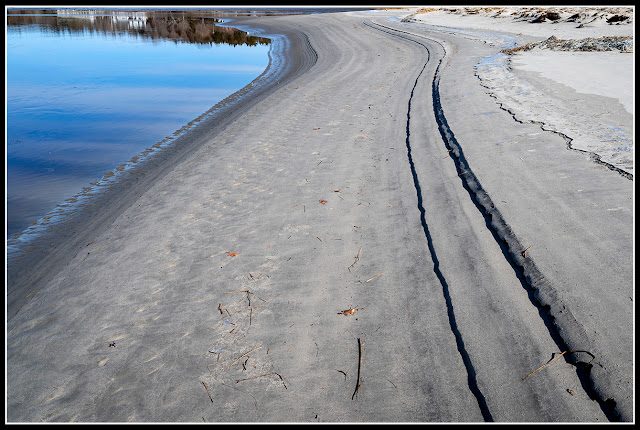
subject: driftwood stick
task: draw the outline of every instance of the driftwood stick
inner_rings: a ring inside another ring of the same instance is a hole
[[[214,402],[210,393],[204,381],[202,381],[202,383],[212,403]]]
[[[266,300],[261,304],[245,308],[246,309],[241,309],[237,311],[231,312],[233,313],[228,313],[228,316],[230,316],[236,313],[244,311],[249,310],[263,306],[268,302],[272,300],[278,296],[275,296],[271,298],[267,300]],[[227,317],[222,317],[224,318],[220,318],[217,320],[220,320]]]
[[[357,381],[355,389],[352,395],[352,401],[359,389],[360,385],[361,361],[362,363],[362,345],[361,340],[362,339],[358,338],[359,358],[358,368],[357,375]]]
[[[262,346],[258,347],[257,347],[243,354],[236,359],[232,364],[228,366],[225,370],[227,370],[233,366],[242,358],[252,352],[262,348]]]
[[[281,380],[285,389],[287,389],[286,385],[284,382],[284,380],[280,374],[276,372],[271,372],[269,373],[242,379],[237,380],[236,383],[243,381],[254,379],[270,375],[277,375]]]
[[[570,353],[583,352],[589,354],[592,358],[592,360],[588,363],[591,363],[594,359],[595,361],[595,357],[591,352],[582,350],[567,350],[554,357],[551,359],[545,364],[541,366],[526,376],[521,379],[523,380],[527,379],[530,376],[536,373],[549,365],[557,359],[564,355],[566,353]]]
[[[368,282],[367,283],[375,279],[383,274],[385,272],[381,273],[371,278],[364,282]]]
[[[359,260],[360,253],[362,249],[361,246],[356,256],[354,261],[348,268],[349,271]]]

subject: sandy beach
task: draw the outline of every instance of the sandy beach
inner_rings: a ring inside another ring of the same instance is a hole
[[[6,422],[174,422],[187,423],[540,422],[595,423],[634,421],[634,181],[632,52],[547,49],[544,41],[633,36],[633,12],[598,9],[600,15],[558,12],[559,18],[530,23],[543,14],[416,8],[234,19],[230,25],[265,36],[280,34],[269,71],[175,141],[175,145],[132,170],[102,196],[7,266],[6,353]]]

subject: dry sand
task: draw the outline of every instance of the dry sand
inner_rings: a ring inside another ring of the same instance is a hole
[[[543,123],[546,129],[555,131],[571,138],[571,147],[591,153],[606,163],[633,175],[633,51],[599,51],[535,49],[484,61],[477,71],[478,76],[503,107],[513,113],[518,120]],[[594,7],[571,8],[499,7],[494,8],[460,7],[423,13],[419,10],[409,16],[415,21],[432,26],[441,26],[492,45],[510,48],[554,37],[564,40],[583,40],[588,38],[633,37],[633,8],[616,8]],[[557,87],[544,84],[548,79],[576,91],[575,95],[568,92],[561,97],[552,97]],[[539,18],[555,12],[555,20]],[[613,17],[627,17],[622,22]],[[587,99],[581,95],[598,96]]]
[[[632,179],[582,152],[568,149],[564,137],[503,107],[500,93],[490,87],[500,65],[483,72],[481,64],[502,49],[481,34],[438,29],[421,21],[401,22],[411,11],[386,11],[240,19],[235,23],[287,35],[291,68],[261,86],[262,90],[182,138],[180,148],[130,174],[131,178],[47,243],[34,247],[33,258],[9,267],[7,326],[7,422],[482,422],[602,422],[633,419],[633,364]],[[542,76],[535,81],[535,89],[547,88],[548,100],[563,102],[576,97],[575,89]],[[613,108],[625,109],[616,98],[580,94],[585,101],[604,100]],[[523,378],[565,349],[589,351],[567,354],[527,378]],[[584,106],[575,115],[594,115]]]

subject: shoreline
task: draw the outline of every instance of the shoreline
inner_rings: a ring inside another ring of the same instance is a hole
[[[106,174],[99,182],[94,193],[88,194],[85,189],[59,205],[56,209],[40,218],[36,224],[19,233],[7,237],[7,319],[11,320],[34,291],[34,285],[47,282],[55,273],[55,268],[63,266],[79,252],[83,244],[89,243],[103,231],[106,225],[134,203],[137,198],[153,186],[154,182],[196,151],[205,139],[214,136],[240,116],[245,107],[261,101],[279,88],[280,83],[284,84],[306,72],[315,62],[313,53],[293,57],[292,52],[303,52],[304,42],[299,41],[302,33],[291,30],[279,35],[277,26],[269,26],[269,17],[256,18],[262,21],[260,32],[273,39],[269,54],[269,64],[263,73],[246,86],[230,95],[174,133],[168,144],[157,143],[125,163],[115,176]],[[223,26],[233,27],[234,22],[249,29],[254,19],[235,18]],[[71,212],[58,213],[66,202],[79,203],[72,205]],[[276,40],[279,45],[276,52],[272,52]],[[142,156],[142,161],[132,161]]]
[[[67,31],[74,37],[65,43],[76,44],[91,30],[104,42],[111,30],[120,36],[100,48],[117,57],[127,56],[130,49],[146,48],[150,63],[161,61],[166,54],[173,58],[174,64],[188,62],[208,64],[207,71],[192,67],[183,78],[157,83],[157,73],[174,75],[175,70],[159,68],[146,78],[143,86],[124,93],[117,102],[109,97],[103,103],[100,93],[100,78],[95,86],[83,87],[82,99],[98,101],[99,105],[89,108],[96,122],[80,115],[70,123],[53,119],[67,109],[76,94],[69,88],[59,90],[55,103],[62,103],[59,109],[52,105],[53,116],[47,139],[54,134],[61,143],[51,155],[36,155],[38,144],[33,139],[37,131],[47,127],[39,113],[32,122],[27,118],[21,119],[20,103],[28,103],[25,98],[29,87],[41,85],[35,80],[22,91],[15,86],[25,79],[10,71],[9,94],[8,167],[7,236],[11,238],[27,231],[29,236],[34,236],[34,225],[39,230],[54,219],[59,219],[93,195],[113,181],[113,177],[133,164],[141,162],[149,153],[168,146],[179,135],[205,117],[214,105],[241,89],[263,73],[269,64],[268,40],[252,37],[230,27],[216,26],[218,19],[206,18],[198,22],[198,29],[208,28],[212,36],[205,31],[195,34],[193,18],[188,14],[179,15],[147,13],[149,19],[143,25],[139,14],[134,20],[111,19],[108,23],[102,18],[92,21],[79,15],[69,19],[64,12],[57,27],[55,10],[48,13],[30,14],[28,9],[7,15],[10,70],[22,68],[25,61],[39,61],[35,58],[20,56],[18,44],[24,41],[46,45],[49,38],[38,32],[37,28],[50,29],[59,37]],[[208,69],[210,62],[219,62],[222,50],[237,56],[245,51],[257,55],[253,66],[237,75]],[[80,144],[95,141],[104,142],[94,148],[89,160],[76,164],[84,156]],[[102,73],[132,76],[131,72],[111,70],[116,65],[103,55]],[[34,158],[47,159],[42,178],[33,170]],[[68,80],[85,81],[100,71],[95,70],[86,76],[67,76]],[[172,25],[190,29],[179,35],[168,31]],[[125,103],[118,112],[107,108],[111,103]],[[154,112],[150,117],[136,121],[137,115]],[[110,51],[120,43],[124,43],[124,51]],[[70,146],[81,152],[70,158]],[[25,23],[29,36],[18,29]],[[150,85],[159,85],[163,88],[151,92]],[[32,128],[29,138],[23,133]],[[84,131],[96,137],[82,136]],[[189,90],[197,85],[203,90]],[[105,124],[113,120],[117,121],[110,126]],[[40,107],[48,101],[42,99]],[[199,52],[202,46],[207,52]],[[40,81],[48,79],[41,75]],[[57,68],[48,74],[56,73]]]
[[[633,114],[632,99],[623,82],[629,83],[633,66],[633,28],[628,22],[632,22],[633,12],[629,7],[616,8],[596,7],[577,8],[563,7],[457,7],[459,8],[423,9],[406,17],[404,21],[439,28],[446,33],[459,33],[502,48],[501,53],[485,59],[476,67],[476,74],[504,109],[512,113],[516,121],[540,123],[544,130],[553,131],[564,137],[569,149],[587,154],[596,162],[633,181]],[[542,102],[548,95],[540,88],[546,88],[545,79],[576,91],[575,97],[566,97],[560,105],[549,105]],[[580,105],[585,94],[589,100],[602,97],[600,102],[591,104],[588,109]],[[624,16],[628,24],[608,24],[607,18],[611,19]],[[577,74],[573,71],[591,67],[589,72]],[[546,18],[549,14],[554,15],[553,19]],[[608,135],[601,130],[609,130]]]

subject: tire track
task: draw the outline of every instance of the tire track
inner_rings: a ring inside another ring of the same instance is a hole
[[[415,167],[412,155],[410,136],[411,106],[416,86],[426,67],[430,60],[430,53],[427,49],[428,57],[416,78],[409,98],[407,110],[406,133],[406,145],[408,158],[418,201],[417,205],[420,212],[420,217],[421,223],[428,245],[429,252],[434,265],[433,270],[441,285],[446,305],[450,328],[455,338],[457,348],[467,371],[467,377],[468,387],[475,397],[483,417],[485,421],[490,422],[494,421],[484,396],[478,386],[475,369],[466,348],[457,324],[448,284],[441,271],[439,265],[439,261],[434,247],[433,242],[426,219],[426,212],[423,205],[422,193],[419,179]],[[365,22],[364,25],[375,29],[376,28]]]
[[[440,72],[447,51],[440,41],[432,40],[440,45],[445,53],[438,63],[432,84],[433,110],[441,137],[454,163],[463,186],[468,193],[473,203],[483,216],[487,227],[498,244],[506,260],[528,295],[531,302],[537,309],[551,337],[561,351],[578,350],[588,350],[591,344],[582,325],[578,323],[568,307],[558,296],[557,292],[532,261],[525,253],[526,249],[520,242],[471,169],[458,142],[448,124],[441,105],[439,92]],[[620,421],[620,412],[616,410],[616,403],[614,399],[606,395],[608,379],[604,365],[597,361],[584,364],[576,354],[565,354],[565,360],[574,365],[583,388],[589,397],[597,401],[603,412],[610,421]],[[420,187],[411,156],[409,140],[410,98],[407,122],[407,144],[409,159],[418,196],[421,218],[434,264],[434,270],[443,285],[443,291],[449,307],[448,288],[438,269],[437,257],[431,243],[430,235],[424,217]],[[423,36],[375,23],[363,23],[369,27],[418,44],[424,47],[428,54],[427,64],[431,54],[428,45],[399,33],[427,39]],[[452,330],[458,339],[459,333],[455,324],[452,307],[450,311],[453,318]],[[468,372],[471,379],[473,369],[469,360]],[[426,67],[425,63],[415,83]],[[468,361],[460,351],[466,366]],[[482,409],[480,397],[476,396]],[[472,383],[469,388],[473,391]]]

